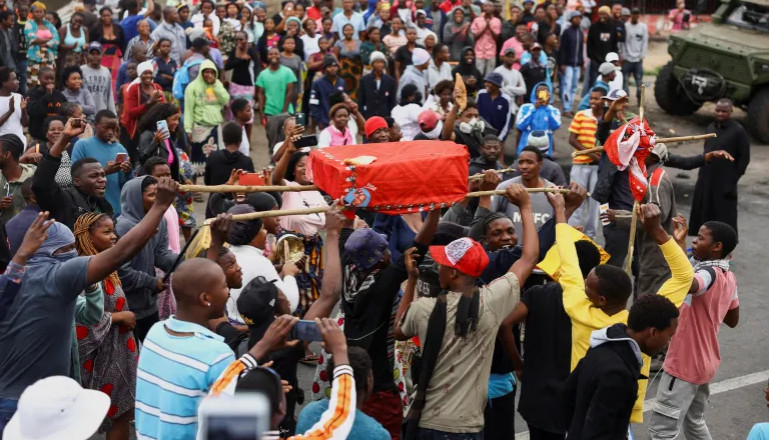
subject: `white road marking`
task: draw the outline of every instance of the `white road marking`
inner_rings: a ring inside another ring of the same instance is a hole
[[[729,379],[715,383],[710,385],[710,392],[711,396],[744,387],[752,385],[769,380],[769,370],[763,371],[742,376]],[[529,440],[529,431],[515,434],[515,440]],[[656,399],[649,399],[644,402],[644,412],[650,411]]]

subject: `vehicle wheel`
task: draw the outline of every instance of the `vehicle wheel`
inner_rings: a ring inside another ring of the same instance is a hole
[[[747,111],[748,125],[752,134],[764,143],[769,143],[769,89],[764,88],[756,93],[751,100]]]
[[[661,69],[656,79],[654,95],[657,102],[660,107],[669,114],[682,116],[689,115],[697,111],[702,105],[693,102],[687,97],[673,73],[674,64],[671,60]]]

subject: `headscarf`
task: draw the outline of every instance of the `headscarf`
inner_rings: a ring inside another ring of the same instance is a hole
[[[141,81],[141,75],[146,71],[151,71],[153,74],[153,79],[155,74],[155,64],[153,60],[148,60],[138,64],[136,71],[137,71],[137,78],[132,81],[130,85],[139,84]]]
[[[236,221],[231,224],[227,240],[230,244],[238,246],[250,244],[257,235],[262,227],[262,223],[261,219],[253,219],[255,220]],[[253,207],[247,204],[243,204],[239,205],[235,205],[226,212],[233,215],[240,214],[244,214],[256,212]]]
[[[42,264],[59,264],[67,261],[77,256],[77,251],[75,250],[54,256],[54,252],[65,246],[70,245],[75,243],[75,237],[70,229],[65,225],[58,222],[54,222],[47,231],[47,237],[40,248],[28,260],[28,266],[34,266]]]
[[[99,253],[95,248],[91,239],[91,227],[104,218],[108,218],[107,214],[99,213],[86,213],[78,217],[74,225],[74,232],[76,248],[80,256],[93,256]],[[121,285],[121,281],[116,270],[109,275],[107,279],[111,282],[113,287]]]
[[[275,208],[278,204],[276,200],[273,196],[268,193],[249,193],[246,197],[244,203],[251,206],[256,212],[262,212],[271,210]]]
[[[43,2],[39,1],[35,1],[31,6],[31,11],[33,11],[38,9],[47,10],[47,8],[45,4]]]
[[[301,30],[301,20],[297,17],[292,16],[285,19],[287,28],[288,23],[294,21],[299,25],[299,29]]]

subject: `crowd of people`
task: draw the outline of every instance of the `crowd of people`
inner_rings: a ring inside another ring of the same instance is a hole
[[[261,1],[197,2],[160,5],[133,0],[99,6],[87,0],[64,22],[41,1],[0,2],[0,244],[0,340],[0,439],[88,438],[98,431],[109,440],[202,438],[200,402],[256,392],[268,398],[269,438],[324,439],[509,439],[515,436],[516,396],[531,439],[627,439],[646,415],[651,439],[710,439],[705,416],[710,384],[721,361],[717,336],[722,322],[733,328],[740,322],[737,282],[729,263],[738,244],[737,184],[750,162],[750,143],[728,100],[718,101],[703,154],[682,158],[656,142],[645,161],[648,189],[639,205],[630,186],[631,169],[619,170],[603,152],[575,156],[566,174],[555,156],[556,130],[569,130],[568,144],[576,152],[604,145],[615,131],[634,123],[630,85],[639,103],[649,33],[638,9],[610,3],[523,0],[505,5],[495,0],[285,1],[273,12]],[[291,191],[314,182],[307,165],[311,149],[409,141],[453,141],[469,151],[468,191],[503,190],[501,195],[468,197],[445,209],[394,215],[357,210],[352,215],[321,190]],[[699,169],[689,220],[678,214],[669,168]],[[206,185],[276,185],[281,191],[203,194],[179,190],[199,180]],[[306,208],[326,212],[236,220],[235,215]],[[652,408],[643,408],[651,370],[660,378]],[[691,16],[681,0],[669,19],[683,30]],[[316,368],[310,390],[299,387],[300,363]],[[292,331],[300,323],[318,331],[315,339],[298,339]],[[628,256],[632,217],[639,219],[634,252]],[[271,164],[253,162],[255,151],[266,151]],[[768,434],[767,425],[757,425],[750,440]],[[526,191],[551,187],[568,188],[566,193]],[[308,342],[323,339],[319,354]]]

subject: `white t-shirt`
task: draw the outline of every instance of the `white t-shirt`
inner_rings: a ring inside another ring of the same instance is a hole
[[[300,38],[303,43],[304,55],[304,62],[309,61],[310,57],[314,54],[320,52],[319,44],[318,43],[321,36],[319,33],[316,33],[314,37],[310,37],[305,34],[301,35]]]
[[[11,97],[0,97],[0,115],[4,115],[9,109],[10,99],[14,99],[14,103],[15,107],[14,112],[2,126],[0,126],[0,135],[9,134],[15,134],[20,138],[26,150],[27,145],[27,140],[24,134],[21,122],[21,102],[22,96],[17,93],[11,93]]]
[[[244,126],[243,128],[242,126],[242,140],[240,145],[239,146],[238,151],[239,151],[247,157],[249,157],[250,151],[250,144],[248,136]]]
[[[422,111],[422,107],[418,104],[412,103],[405,106],[396,105],[391,112],[391,116],[395,122],[399,124],[403,136],[403,140],[411,141],[420,131],[418,123],[418,116]]]
[[[281,279],[271,261],[263,255],[261,250],[249,245],[242,246],[232,246],[228,249],[235,255],[237,263],[241,266],[243,272],[242,287],[238,289],[231,289],[229,298],[226,307],[227,315],[230,320],[245,324],[237,308],[237,300],[243,288],[252,280],[258,276],[263,276],[266,280],[270,282],[274,281],[275,285],[286,297],[290,305],[291,313],[295,310],[299,302],[299,293],[296,281],[293,276],[287,276]]]

